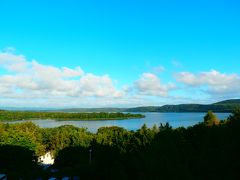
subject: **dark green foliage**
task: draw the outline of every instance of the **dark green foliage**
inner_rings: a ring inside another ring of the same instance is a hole
[[[36,152],[37,155],[40,155],[44,153],[45,149],[43,144],[42,143],[42,136],[41,129],[37,126],[34,124],[30,122],[25,122],[27,123],[11,124],[6,124],[0,123],[0,145],[8,145],[19,146],[24,147],[35,152]]]
[[[50,151],[54,154],[56,154],[58,151],[63,149],[67,147],[73,147],[77,146],[85,147],[89,147],[91,142],[93,138],[93,135],[83,128],[78,128],[70,125],[66,125],[64,126],[63,126],[55,128],[50,128],[42,129],[42,139],[44,146],[45,144],[46,151]]]
[[[67,171],[68,170],[71,168],[73,172],[77,170],[80,171],[84,172],[90,165],[89,158],[89,150],[90,149],[79,146],[74,146],[76,147],[68,147],[64,149],[59,152],[57,157],[55,160],[55,166],[58,167],[67,167]]]
[[[239,122],[240,116],[240,107],[239,109],[235,109],[232,114],[232,115],[229,116],[228,120],[234,123],[239,123],[240,121]]]
[[[233,100],[229,100],[216,103],[207,105],[197,104],[189,104],[171,105],[165,105],[160,107],[158,106],[140,107],[134,108],[130,108],[124,111],[131,112],[206,112],[210,111],[219,112],[232,112],[234,109],[239,108],[240,108],[240,99],[235,99]]]
[[[0,152],[0,171],[12,176],[20,178],[22,173],[29,169],[29,172],[25,173],[24,179],[33,179],[31,173],[37,174],[41,174],[36,165],[36,156],[42,148],[43,153],[50,151],[54,153],[56,158],[54,168],[60,170],[54,174],[59,177],[68,176],[78,176],[82,179],[97,180],[102,179],[106,180],[125,179],[155,180],[162,179],[182,179],[191,180],[214,179],[223,180],[240,179],[240,176],[238,172],[240,159],[240,110],[236,110],[226,121],[215,123],[216,118],[211,111],[205,116],[205,123],[201,123],[189,128],[182,128],[172,129],[169,124],[157,126],[149,129],[145,124],[138,131],[127,131],[126,129],[118,127],[106,127],[100,128],[96,134],[89,133],[86,129],[78,128],[71,126],[65,126],[49,129],[41,129],[30,123],[12,125],[6,124],[0,124],[0,137],[1,141]],[[27,149],[26,154],[17,148],[23,149]],[[26,166],[21,166],[20,162],[26,162]],[[14,143],[18,146],[10,150]],[[12,166],[13,162],[17,167],[17,171],[15,166]]]
[[[136,132],[127,131],[121,128],[114,127],[106,128],[101,128],[96,135],[96,138],[91,147],[93,151],[93,164],[89,165],[87,160],[83,169],[87,169],[83,172],[79,170],[74,173],[80,172],[82,179],[142,179],[146,180],[151,179],[210,179],[239,179],[238,170],[240,158],[239,152],[240,150],[240,111],[235,111],[235,113],[231,116],[227,122],[223,122],[214,126],[207,126],[203,123],[187,128],[181,128],[173,129],[168,125],[162,125],[158,128],[149,129],[145,125]],[[65,165],[57,167],[63,170],[62,173],[68,173],[65,171]],[[85,152],[85,158],[89,157]],[[73,175],[74,171],[68,174]],[[232,121],[236,122],[233,125]]]
[[[0,172],[4,172],[8,175],[8,179],[19,179],[20,177],[24,179],[32,179],[37,177],[37,176],[41,171],[37,164],[37,158],[35,155],[34,151],[32,151],[27,148],[22,147],[18,146],[4,145],[0,145]]]
[[[239,106],[240,102],[240,99],[232,99],[223,101],[219,102],[213,104],[215,105],[223,105],[227,106],[230,105],[234,105]]]
[[[144,116],[140,114],[134,114],[126,113],[128,114],[117,112],[119,113],[107,113],[103,112],[97,113],[74,113],[54,112],[44,112],[24,111],[0,111],[0,121],[21,120],[25,120],[44,119],[65,120],[106,120],[124,119],[139,118],[143,118]]]

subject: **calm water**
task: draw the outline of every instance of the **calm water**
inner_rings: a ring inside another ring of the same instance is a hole
[[[129,130],[136,130],[140,128],[144,123],[149,127],[151,127],[155,124],[158,125],[161,123],[165,123],[169,122],[169,123],[173,128],[180,127],[186,127],[191,126],[203,121],[203,116],[204,118],[205,113],[140,113],[145,115],[147,117],[140,119],[115,120],[93,121],[66,121],[44,120],[37,120],[31,121],[34,123],[38,125],[43,128],[47,128],[58,127],[64,125],[73,125],[77,127],[83,127],[88,128],[88,130],[92,132],[96,132],[98,128],[102,127],[111,126],[117,126],[122,127]],[[216,113],[217,117],[222,120],[227,118],[229,115],[229,113]],[[11,122],[9,123],[25,122],[27,121],[16,121],[15,122]]]

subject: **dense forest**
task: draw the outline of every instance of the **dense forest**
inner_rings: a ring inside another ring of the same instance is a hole
[[[125,119],[138,118],[142,118],[145,116],[140,114],[120,113],[121,112],[115,113],[107,113],[103,112],[97,113],[76,113],[56,112],[45,112],[25,111],[12,111],[0,110],[0,121],[22,120],[46,119],[61,120],[106,120]]]
[[[118,127],[102,127],[94,134],[89,132],[85,129],[71,126],[64,126],[56,128],[50,128],[42,129],[32,123],[26,123],[12,124],[0,123],[0,173],[6,173],[9,179],[34,179],[38,177],[48,178],[51,176],[59,177],[68,176],[78,176],[82,179],[110,179],[108,180],[127,179],[153,180],[162,179],[194,179],[198,180],[207,179],[240,179],[239,169],[240,155],[240,110],[237,110],[226,120],[220,122],[213,112],[208,112],[204,118],[204,122],[188,128],[179,127],[173,130],[169,124],[163,124],[149,128],[144,124],[141,129],[135,131],[131,131]],[[55,164],[50,168],[56,171],[42,170],[37,162],[37,157],[47,152],[51,152],[55,158]]]
[[[240,99],[234,99],[232,100],[228,100],[215,103],[211,104],[189,104],[171,105],[157,106],[141,107],[131,108],[124,111],[131,112],[207,112],[210,110],[214,111],[215,112],[232,112],[234,109],[239,108],[240,108]]]

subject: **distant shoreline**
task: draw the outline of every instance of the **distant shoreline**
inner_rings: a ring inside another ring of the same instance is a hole
[[[20,121],[24,121],[45,120],[66,121],[93,121],[114,120],[120,120],[129,119],[144,118],[145,116],[141,114],[120,113],[103,113],[105,112],[97,113],[76,113],[56,112],[41,112],[21,111],[0,111],[0,120],[1,122]]]
[[[144,116],[142,117],[137,117],[121,118],[113,118],[109,119],[111,118],[94,119],[66,119],[68,118],[64,119],[57,119],[47,118],[45,119],[41,118],[43,119],[38,118],[26,119],[7,120],[0,120],[0,122],[6,123],[9,122],[13,122],[30,121],[44,120],[59,121],[105,121],[118,120],[122,120],[135,119],[144,118]]]

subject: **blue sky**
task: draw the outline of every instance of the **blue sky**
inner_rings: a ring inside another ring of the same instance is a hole
[[[92,1],[63,0],[59,1],[2,0],[0,6],[0,15],[1,19],[0,26],[0,106],[40,106],[91,107],[155,105],[198,102],[203,103],[208,103],[229,98],[238,98],[240,85],[240,2],[236,0],[188,1],[167,0],[153,1]],[[70,76],[63,70],[64,66],[72,71]],[[80,67],[83,73],[76,73],[76,67]],[[56,73],[54,78],[49,77],[52,71]],[[14,67],[21,66],[21,71]],[[54,87],[58,85],[65,88]]]

